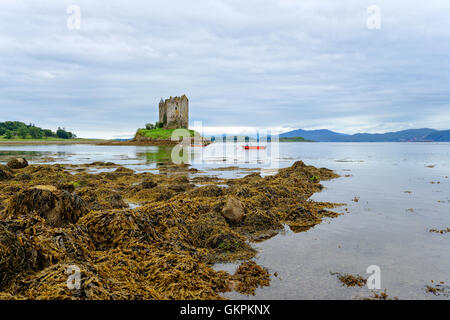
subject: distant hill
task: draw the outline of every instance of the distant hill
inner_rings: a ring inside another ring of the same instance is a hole
[[[360,133],[351,135],[339,133],[324,129],[320,130],[304,130],[300,129],[281,134],[280,138],[302,137],[305,139],[320,142],[397,142],[414,141],[418,142],[423,141],[450,141],[450,130],[442,131],[426,128],[420,129],[412,129],[394,132],[389,132],[380,134]]]
[[[437,131],[433,132],[426,136],[427,139],[434,141],[439,141],[441,142],[450,141],[450,130],[447,130],[443,131]]]

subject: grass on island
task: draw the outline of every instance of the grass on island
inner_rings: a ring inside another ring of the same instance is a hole
[[[279,141],[282,142],[314,142],[311,140],[307,140],[302,137],[285,137],[281,138],[280,136]]]
[[[178,129],[170,129],[156,128],[158,129],[153,129],[149,130],[145,129],[140,129],[137,131],[137,135],[148,138],[160,140],[171,140],[172,134],[173,134],[175,130],[180,130]],[[194,137],[196,133],[194,130],[188,130],[191,137]]]

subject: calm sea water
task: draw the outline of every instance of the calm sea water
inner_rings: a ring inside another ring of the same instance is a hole
[[[193,165],[208,174],[229,177],[246,175],[248,171],[239,169],[218,171],[214,168],[234,166],[242,168],[264,168],[263,174],[272,174],[275,166],[287,167],[297,160],[303,160],[306,164],[333,169],[343,177],[322,183],[327,188],[313,196],[314,200],[347,203],[336,211],[345,213],[334,219],[330,219],[306,232],[294,233],[287,228],[277,236],[264,242],[255,244],[259,251],[256,261],[278,275],[273,278],[270,287],[257,289],[255,297],[248,297],[233,293],[225,294],[229,298],[284,299],[347,299],[370,296],[371,292],[367,287],[359,288],[344,288],[331,272],[358,274],[367,277],[366,270],[369,265],[378,265],[381,270],[381,288],[391,296],[396,296],[402,299],[450,299],[443,295],[436,296],[426,292],[425,286],[442,281],[450,286],[450,233],[442,234],[430,233],[428,229],[450,229],[450,143],[280,143],[279,150],[272,148],[262,151],[244,151],[239,144],[214,144],[204,148],[196,148],[192,157]],[[42,146],[0,146],[0,163],[12,156],[24,155],[33,163],[87,163],[95,161],[109,161],[125,165],[138,170],[156,170],[170,161],[172,148],[155,147],[70,145],[46,145]],[[222,264],[215,267],[233,272],[237,264]]]

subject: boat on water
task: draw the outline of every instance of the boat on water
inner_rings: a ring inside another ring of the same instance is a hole
[[[263,150],[267,147],[263,146],[255,146],[245,145],[242,147],[246,150]]]

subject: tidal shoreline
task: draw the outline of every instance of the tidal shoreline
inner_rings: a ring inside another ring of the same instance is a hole
[[[187,174],[169,174],[163,171],[159,174],[139,173],[113,163],[97,163],[85,165],[33,165],[20,169],[0,168],[4,173],[0,186],[0,247],[2,252],[14,252],[13,256],[3,255],[0,264],[3,276],[0,282],[0,298],[7,299],[221,299],[221,292],[236,291],[246,294],[253,294],[256,287],[270,285],[270,276],[267,270],[251,261],[256,252],[251,243],[255,241],[263,241],[275,235],[287,225],[291,230],[302,231],[322,222],[324,217],[337,217],[336,213],[329,211],[335,204],[310,201],[308,197],[322,189],[319,181],[338,177],[329,169],[318,169],[299,161],[289,168],[282,169],[276,175],[264,177],[254,173],[239,179],[215,179],[205,176],[191,176]],[[76,265],[82,273],[81,289],[71,290],[66,285],[67,267]],[[212,264],[222,261],[244,261],[234,274],[213,270]],[[87,170],[94,167],[114,170],[93,174]],[[133,209],[128,206],[130,202],[136,204]],[[207,185],[199,187],[195,184],[202,183]]]

